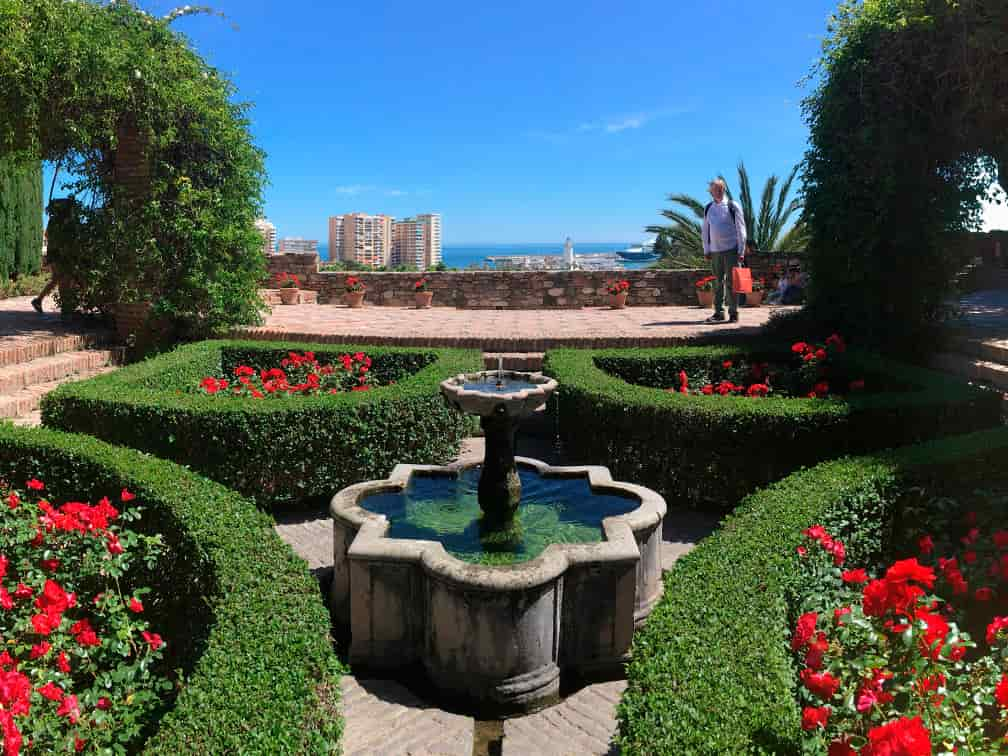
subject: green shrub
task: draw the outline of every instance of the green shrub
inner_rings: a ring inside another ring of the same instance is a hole
[[[952,378],[869,354],[846,352],[849,365],[877,384],[906,390],[858,394],[824,400],[775,397],[703,396],[670,393],[657,387],[678,385],[677,371],[712,362],[749,356],[791,356],[788,348],[747,345],[620,350],[559,350],[547,352],[545,370],[560,382],[558,401],[560,435],[580,462],[606,464],[618,479],[632,480],[660,491],[673,506],[684,505],[724,511],[749,492],[806,465],[852,453],[897,446],[939,436],[965,432],[996,424],[1000,413],[998,394],[972,388]]]
[[[802,539],[801,529],[820,522],[847,544],[851,563],[884,548],[898,492],[925,479],[964,475],[979,479],[1002,463],[1008,453],[1008,429],[993,429],[867,457],[838,459],[794,474],[747,497],[716,533],[705,540],[665,575],[665,593],[641,632],[635,636],[626,689],[618,709],[619,743],[625,754],[798,753],[800,741],[800,713],[794,694],[796,683],[789,647],[791,627],[786,592],[796,577],[795,549]]]
[[[364,480],[385,477],[396,463],[437,463],[455,456],[470,424],[463,415],[446,406],[437,387],[443,378],[480,367],[478,352],[446,349],[412,349],[231,341],[211,341],[187,345],[167,354],[91,380],[66,385],[43,399],[42,411],[44,425],[84,433],[180,462],[266,505],[287,505],[327,499],[343,486]],[[297,397],[279,401],[234,400],[203,395],[196,390],[203,376],[229,374],[241,362],[257,368],[274,367],[291,351],[314,350],[322,363],[334,360],[342,353],[364,351],[373,358],[372,372],[379,383],[396,382],[367,392]]]
[[[328,753],[336,747],[342,726],[335,704],[341,670],[328,637],[330,622],[316,584],[303,563],[274,532],[271,519],[240,495],[169,462],[82,436],[0,425],[0,478],[20,482],[36,476],[45,479],[48,494],[58,500],[129,488],[145,506],[138,529],[162,534],[167,548],[160,564],[141,578],[155,589],[144,600],[146,611],[168,640],[168,666],[181,672],[175,706],[166,712],[144,748],[152,754],[209,753]]]

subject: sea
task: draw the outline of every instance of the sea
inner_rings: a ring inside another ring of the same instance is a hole
[[[521,255],[530,255],[534,256],[563,254],[563,242],[549,243],[486,244],[481,245],[459,244],[442,244],[442,259],[448,267],[463,269],[473,266],[493,268],[486,258],[494,256]],[[625,250],[633,244],[625,242],[574,244],[575,256],[611,255],[618,251]],[[648,262],[639,262],[617,261],[618,269],[638,269],[647,267]],[[322,260],[329,260],[327,243],[319,242],[319,254]]]

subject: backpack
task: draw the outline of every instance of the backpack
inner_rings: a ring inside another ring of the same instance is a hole
[[[737,223],[736,222],[736,216],[735,203],[731,200],[726,200],[733,224]],[[713,201],[705,205],[704,212],[704,218],[706,219],[709,210],[714,203]]]

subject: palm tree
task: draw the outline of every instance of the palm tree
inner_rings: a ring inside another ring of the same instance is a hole
[[[749,179],[744,163],[740,161],[737,169],[741,191],[740,201],[749,238],[753,239],[761,251],[795,252],[804,250],[808,235],[804,221],[799,217],[791,228],[785,232],[784,228],[794,213],[800,213],[802,206],[799,198],[787,199],[800,166],[796,164],[778,190],[778,177],[772,174],[764,185],[757,213],[752,198]],[[662,210],[661,214],[673,223],[669,225],[652,225],[645,228],[648,233],[662,234],[683,253],[691,255],[702,254],[702,225],[706,204],[686,194],[670,194],[667,200],[681,207]],[[731,190],[726,190],[727,198],[732,199]]]

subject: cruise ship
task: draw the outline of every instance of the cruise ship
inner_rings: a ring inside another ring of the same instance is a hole
[[[624,250],[617,252],[618,257],[624,260],[638,262],[644,262],[658,259],[659,256],[654,252],[653,243],[643,243],[640,245],[632,246]]]

